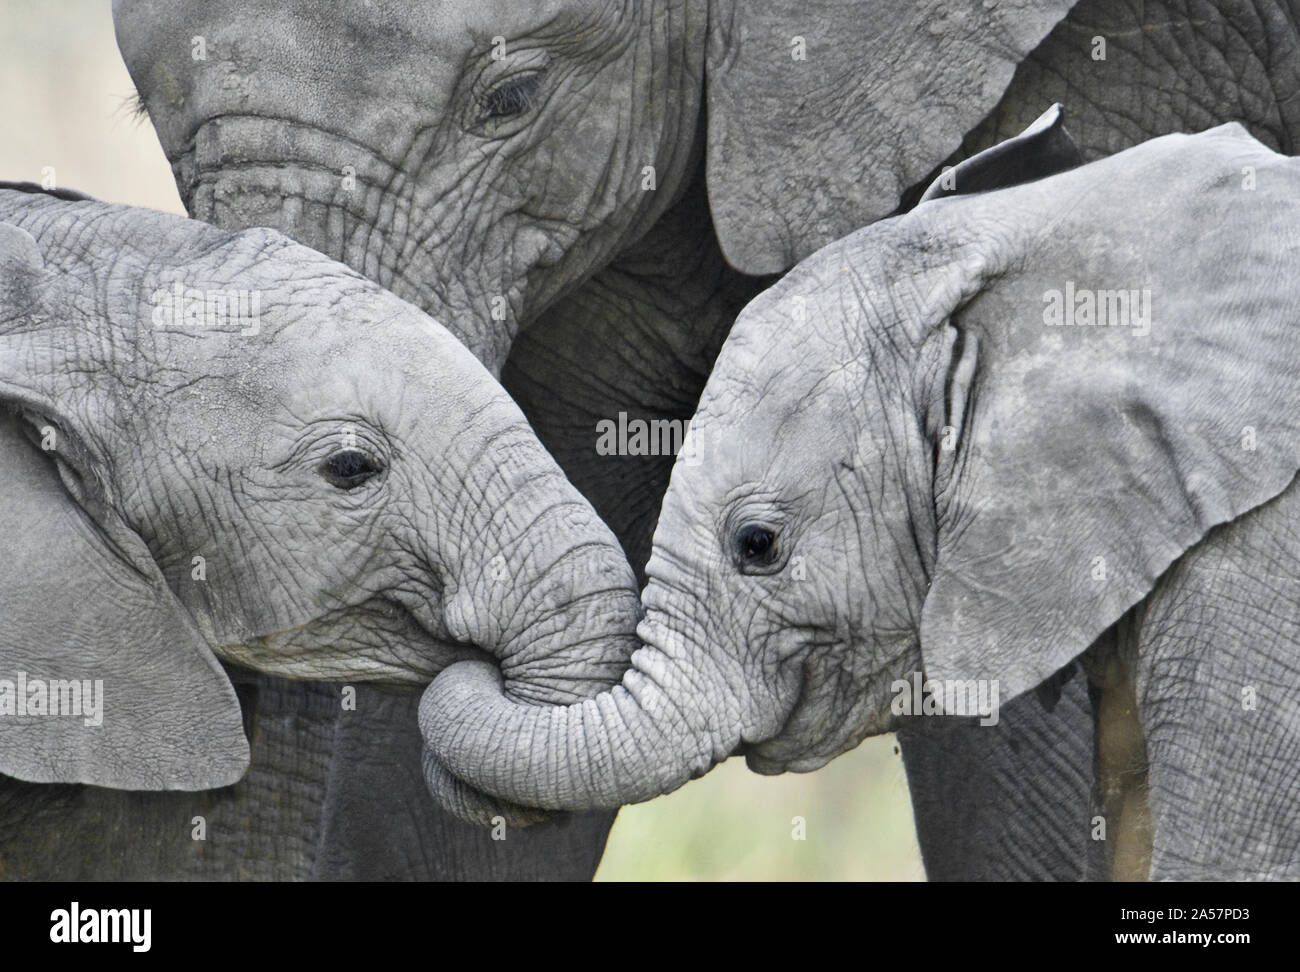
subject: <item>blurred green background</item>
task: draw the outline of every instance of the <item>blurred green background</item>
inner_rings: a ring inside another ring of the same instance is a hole
[[[923,876],[901,760],[890,736],[870,740],[814,774],[762,777],[748,772],[742,759],[733,759],[673,794],[620,811],[597,880],[665,879],[784,880],[921,880]],[[0,130],[0,179],[41,181],[50,166],[57,185],[79,189],[103,199],[183,213],[168,167],[148,120],[133,120],[130,105],[134,90],[116,49],[108,0],[4,0],[0,5],[0,99],[5,117]],[[795,817],[803,818],[804,840],[794,840]]]

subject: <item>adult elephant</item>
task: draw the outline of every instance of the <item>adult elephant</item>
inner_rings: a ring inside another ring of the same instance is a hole
[[[524,695],[573,700],[591,695],[626,663],[640,610],[634,578],[615,537],[563,475],[504,390],[459,342],[418,310],[349,269],[268,229],[231,232],[175,216],[0,183],[0,600],[0,876],[8,879],[406,877],[440,866],[444,873],[586,877],[605,820],[553,822],[522,832],[453,830],[441,816],[403,817],[384,800],[392,779],[404,773],[419,785],[419,750],[386,750],[383,729],[415,721],[420,687],[452,660],[492,655],[517,672]],[[343,683],[321,688],[290,707],[256,672]],[[339,831],[367,850],[364,858],[341,858],[330,850]],[[327,733],[345,773],[300,738]],[[608,651],[604,673],[588,666],[595,645]]]
[[[925,201],[910,213],[858,231],[808,259],[743,311],[721,354],[687,438],[708,458],[676,467],[657,527],[639,649],[620,685],[594,699],[551,709],[508,700],[494,666],[474,661],[449,666],[428,689],[420,712],[433,750],[453,773],[502,800],[553,808],[612,806],[673,790],[739,748],[760,772],[812,771],[867,736],[942,713],[980,717],[972,732],[989,732],[1003,701],[1021,698],[1076,658],[1092,669],[1102,694],[1102,776],[1115,795],[1099,828],[1114,876],[1162,879],[1292,879],[1300,878],[1300,703],[1300,378],[1300,160],[1270,152],[1233,123],[1194,136],[1168,135],[1098,162],[1009,189]],[[804,331],[791,325],[804,313],[817,316]]]
[[[1240,118],[1271,146],[1289,147],[1297,107],[1273,92],[1289,89],[1296,35],[1285,13],[1191,3],[1183,8],[1100,0],[982,4],[888,4],[853,0],[586,2],[405,4],[381,21],[370,4],[294,2],[115,0],[119,45],[193,215],[231,227],[270,225],[355,267],[444,321],[503,380],[570,477],[614,529],[638,570],[644,564],[671,460],[664,456],[599,456],[594,428],[603,419],[688,420],[718,347],[737,311],[767,279],[828,242],[905,204],[940,165],[1018,131],[1053,100],[1066,101],[1086,159],[1168,131]],[[928,871],[937,876],[1081,877],[1089,873],[1093,732],[1083,679],[1067,671],[1016,731],[936,742],[922,734],[903,742]],[[1041,835],[1007,832],[1001,806],[1040,806]]]

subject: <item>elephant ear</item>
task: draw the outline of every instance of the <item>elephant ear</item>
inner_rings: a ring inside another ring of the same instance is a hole
[[[5,550],[0,560],[0,773],[34,782],[84,783],[133,790],[202,789],[234,784],[248,767],[249,753],[235,690],[183,607],[167,587],[143,540],[112,510],[103,472],[39,378],[18,371],[49,360],[51,334],[41,325],[60,309],[38,304],[44,284],[41,256],[31,236],[17,227],[0,223],[0,536]]]
[[[1068,12],[1074,0],[1001,0],[997,3],[887,3],[868,0],[781,0],[764,3],[711,0],[707,58],[708,182],[711,208],[724,255],[737,270],[756,275],[782,272],[818,248],[896,210],[905,190],[921,181],[958,149],[964,136],[999,103],[1019,63]]]
[[[1062,107],[1059,103],[1053,105],[1020,134],[980,152],[940,175],[926,190],[919,202],[1009,187],[1053,175],[1082,164],[1083,158],[1076,144],[1064,127]]]
[[[930,400],[947,402],[945,424],[956,430],[956,448],[936,451],[937,558],[921,622],[922,653],[929,678],[998,680],[1004,702],[1039,683],[1075,657],[1151,591],[1163,572],[1210,531],[1281,494],[1300,470],[1300,345],[1300,277],[1300,163],[1268,151],[1234,123],[1197,136],[1168,136],[1044,181],[917,208],[902,220],[919,254],[938,253],[937,277],[908,292],[949,295],[932,322],[952,350],[944,389]],[[936,248],[936,241],[956,236],[969,242]]]

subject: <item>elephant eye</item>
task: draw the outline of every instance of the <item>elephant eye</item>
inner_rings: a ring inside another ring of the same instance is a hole
[[[362,485],[382,471],[382,466],[374,460],[366,453],[358,449],[342,449],[329,456],[320,466],[318,471],[327,482],[339,489],[350,490]]]
[[[772,529],[761,525],[751,524],[740,527],[735,536],[735,545],[737,557],[741,567],[767,567],[775,562],[777,555],[776,536]]]
[[[483,117],[487,119],[512,117],[524,114],[533,106],[536,95],[540,87],[542,74],[539,70],[505,80],[490,90],[483,100]]]

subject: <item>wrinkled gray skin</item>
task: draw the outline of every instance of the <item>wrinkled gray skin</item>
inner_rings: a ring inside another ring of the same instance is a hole
[[[1052,101],[1063,101],[1084,158],[1096,159],[1155,135],[1239,120],[1268,145],[1290,152],[1300,130],[1296,33],[1289,5],[1130,4],[1115,0],[896,5],[860,0],[661,0],[626,7],[602,0],[515,4],[494,2],[406,3],[383,11],[357,1],[332,3],[326,16],[313,0],[115,1],[119,43],[192,215],[230,228],[270,225],[354,267],[444,321],[504,382],[570,478],[615,531],[638,572],[644,564],[671,462],[661,457],[600,457],[594,451],[596,421],[618,416],[687,419],[734,315],[770,274],[784,271],[820,246],[912,202],[937,169],[1019,132]],[[927,870],[932,877],[1079,878],[1096,870],[1090,831],[1094,729],[1084,679],[1067,673],[1039,705],[1025,703],[997,734],[909,729],[902,740]],[[1021,830],[1025,805],[1040,809],[1034,833]],[[194,37],[204,38],[207,60],[193,60]],[[504,320],[491,316],[496,296],[507,297]],[[497,36],[506,40],[504,61],[491,59]],[[645,165],[655,166],[655,191],[645,190]],[[1094,60],[1097,36],[1106,38],[1105,61]]]
[[[1300,383],[1293,378],[1300,363],[1300,166],[1230,124],[1196,136],[1167,136],[1093,164],[1008,189],[922,203],[910,214],[865,228],[809,258],[742,312],[707,384],[687,442],[707,458],[676,465],[655,535],[639,649],[620,685],[591,701],[551,709],[515,704],[500,694],[496,669],[478,661],[449,666],[427,691],[420,711],[430,747],[451,772],[501,799],[543,807],[614,806],[672,790],[740,748],[758,772],[811,771],[870,735],[900,728],[893,682],[923,668],[929,678],[997,680],[1003,700],[1022,699],[1072,660],[1125,671],[1145,742],[1148,787],[1108,822],[1114,873],[1174,878],[1300,878],[1297,670],[1300,659]],[[1066,288],[1149,290],[1150,328],[1047,325],[1048,295]],[[1144,840],[1131,810],[1150,815]],[[1109,654],[1088,660],[1095,641]]]
[[[80,717],[6,714],[0,722],[0,875],[7,878],[192,877],[423,876],[429,872],[585,877],[594,863],[587,850],[605,822],[562,821],[495,842],[431,811],[393,843],[386,829],[353,837],[370,851],[365,862],[330,856],[330,833],[393,818],[384,793],[394,772],[419,782],[419,750],[389,752],[369,741],[414,715],[420,687],[452,660],[489,657],[521,676],[520,696],[557,702],[587,697],[625,667],[639,613],[635,579],[614,536],[556,466],[506,393],[464,346],[422,312],[349,269],[269,229],[228,232],[174,216],[46,193],[0,188],[0,530],[6,541],[0,568],[0,678],[103,680],[102,726],[88,727]],[[257,315],[223,327],[173,315],[159,299],[177,283],[199,293],[241,291],[258,295]],[[249,670],[339,685],[310,694],[306,711],[293,711]],[[349,760],[346,774],[299,748],[299,734],[329,731]],[[104,835],[125,827],[148,847],[138,855]],[[195,816],[205,817],[206,840],[193,840]],[[232,667],[246,712],[218,658]],[[604,672],[589,663],[596,650],[605,652]]]

